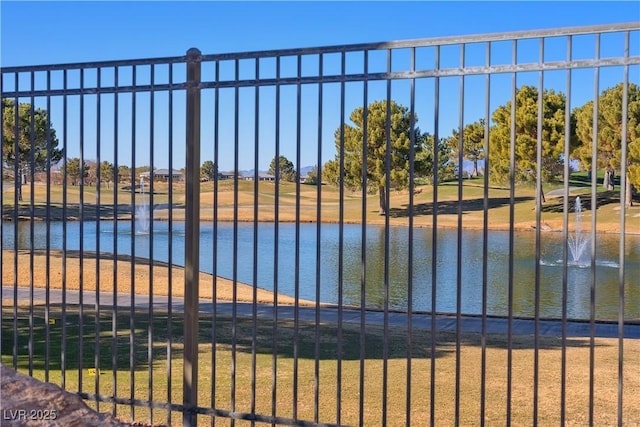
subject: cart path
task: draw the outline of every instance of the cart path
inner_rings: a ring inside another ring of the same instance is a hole
[[[337,323],[341,314],[343,323],[360,324],[364,316],[365,324],[383,326],[385,321],[385,312],[376,310],[363,310],[345,307],[341,310],[334,306],[308,307],[297,307],[289,305],[274,305],[258,303],[256,307],[257,318],[274,319],[274,309],[279,320],[295,318],[297,309],[297,319],[304,321],[315,321],[317,310],[321,322]],[[619,338],[618,323],[608,322],[599,322],[592,324],[587,321],[566,321],[566,337],[590,337],[592,329],[595,337],[608,338]],[[405,313],[388,311],[386,315],[389,326],[407,328],[410,317],[413,328],[431,329],[432,318],[430,314],[416,313],[410,316]],[[167,296],[156,295],[150,300],[149,296],[136,294],[134,298],[134,308],[147,311],[151,302],[154,309],[167,309],[170,301]],[[223,315],[232,316],[235,303],[229,301],[219,302],[214,305],[212,301],[200,299],[199,312],[210,314],[215,313]],[[2,286],[2,294],[3,306],[12,305],[15,291],[19,301],[31,301],[31,289],[27,287]],[[538,320],[539,335],[561,337],[563,324],[560,320]],[[486,317],[486,330],[488,334],[508,334],[509,318],[498,317]],[[460,316],[460,329],[464,332],[482,333],[483,325],[482,316]],[[536,322],[531,319],[519,319],[515,318],[510,321],[513,335],[534,334]],[[454,315],[435,315],[436,330],[445,331],[456,331],[458,327],[458,318]],[[640,339],[640,321],[633,321],[624,325],[624,338]],[[249,302],[235,302],[237,317],[253,317],[253,304]],[[75,305],[79,303],[80,291],[67,289],[65,297],[66,304]],[[100,292],[98,296],[101,307],[113,305],[114,297],[112,292]],[[60,304],[63,300],[63,292],[59,289],[50,289],[49,294],[49,304]],[[47,291],[43,288],[33,288],[33,302],[45,304]],[[131,307],[131,294],[117,294],[116,303],[118,307]],[[94,306],[96,302],[96,291],[83,291],[83,305]],[[180,297],[173,297],[171,303],[173,311],[184,311],[184,299]]]

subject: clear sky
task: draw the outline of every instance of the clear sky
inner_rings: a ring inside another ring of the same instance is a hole
[[[637,1],[541,2],[207,2],[39,2],[2,0],[0,4],[1,24],[1,66],[29,65],[172,56],[182,56],[190,47],[197,47],[205,54],[319,46],[500,32],[640,21],[640,6]],[[328,124],[323,136],[324,161],[332,158],[334,122]],[[315,150],[311,149],[302,154],[301,166],[315,164]],[[230,169],[230,151],[221,150],[221,168]],[[266,169],[272,154],[268,152],[260,155],[260,169]],[[252,156],[243,156],[239,168],[248,169],[253,167]],[[244,128],[240,136],[253,143],[253,128]],[[166,167],[166,157],[154,160],[158,167]],[[422,128],[429,130],[424,118],[429,112],[417,112],[423,119]],[[451,129],[458,122],[454,118],[442,126]],[[282,149],[291,158],[296,157],[290,146]],[[327,90],[325,102],[331,102],[331,90]],[[181,166],[182,161],[176,158],[176,165]],[[203,160],[212,156],[203,153]]]

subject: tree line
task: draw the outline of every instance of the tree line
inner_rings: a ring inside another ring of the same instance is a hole
[[[346,124],[335,131],[336,157],[324,165],[322,175],[324,181],[337,185],[341,183],[352,190],[362,189],[365,184],[368,192],[378,192],[381,214],[386,211],[386,188],[405,189],[409,184],[411,164],[415,178],[428,181],[448,179],[463,171],[458,162],[460,148],[464,159],[473,163],[473,174],[479,174],[478,163],[487,157],[485,140],[487,128],[489,132],[488,174],[491,183],[506,183],[511,177],[512,101],[500,106],[492,114],[489,127],[483,118],[458,129],[453,129],[451,135],[435,141],[434,136],[421,131],[417,125],[418,116],[410,113],[408,108],[392,100],[387,104],[385,100],[372,102],[366,110],[362,107],[355,109],[350,116],[351,124]],[[538,169],[542,183],[554,182],[562,178],[564,168],[565,138],[568,122],[569,160],[578,161],[580,169],[591,171],[593,158],[593,100],[576,108],[566,117],[566,95],[550,89],[542,92],[542,120],[538,127],[539,93],[535,86],[522,86],[517,90],[515,98],[515,113],[514,178],[517,183],[536,181]],[[626,201],[631,204],[632,187],[640,188],[640,88],[631,82],[628,86],[627,155],[626,164],[622,164],[622,118],[623,84],[602,91],[598,103],[597,149],[596,168],[605,172],[605,177],[610,177],[613,171],[627,175]],[[541,164],[538,166],[538,135],[541,131]]]
[[[322,181],[356,190],[366,186],[366,191],[379,194],[381,213],[386,211],[386,189],[404,189],[408,187],[412,170],[415,182],[430,183],[436,177],[441,181],[463,172],[458,162],[460,148],[464,159],[473,163],[473,175],[480,174],[479,165],[488,154],[488,175],[491,183],[504,183],[511,178],[512,101],[508,101],[494,110],[489,124],[480,119],[459,129],[453,129],[450,135],[436,141],[433,135],[419,130],[417,115],[410,113],[408,108],[394,101],[381,100],[355,109],[349,116],[351,123],[338,128],[334,134],[336,157],[322,166]],[[593,100],[573,109],[566,118],[566,95],[549,88],[542,93],[542,121],[538,126],[538,89],[533,86],[521,86],[515,93],[515,167],[513,174],[516,182],[536,181],[538,170],[543,183],[556,181],[562,177],[564,166],[565,141],[569,141],[569,160],[577,161],[581,170],[591,170],[593,160]],[[628,118],[626,129],[627,155],[626,164],[622,164],[622,124],[623,84],[601,91],[598,108],[596,168],[604,172],[607,179],[617,172],[626,174],[628,186],[626,200],[631,203],[632,187],[640,188],[640,90],[637,84],[629,83],[627,92]],[[42,109],[32,109],[29,103],[19,103],[17,123],[14,100],[2,99],[3,132],[2,136],[3,166],[17,169],[20,176],[28,172],[31,164],[38,172],[60,162],[63,155],[55,130],[49,121],[48,112]],[[284,181],[294,181],[297,174],[293,163],[284,156],[271,160],[269,173]],[[100,175],[116,182],[131,176],[131,169],[121,164],[116,175],[112,163],[101,162]],[[89,176],[92,170],[86,164],[80,167],[80,159],[74,158],[66,161],[66,175],[75,180]],[[201,167],[201,176],[211,179],[218,173],[216,165],[208,159]],[[541,131],[541,165],[537,164],[538,131]],[[309,175],[315,183],[320,181],[317,167]],[[489,129],[489,153],[485,152],[485,135]],[[15,142],[16,126],[19,140]]]

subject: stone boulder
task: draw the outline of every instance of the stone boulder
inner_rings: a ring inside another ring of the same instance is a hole
[[[63,426],[67,427],[100,426],[127,426],[131,424],[124,424],[108,414],[99,413],[89,408],[81,398],[75,394],[63,390],[56,385],[39,381],[29,376],[17,372],[3,365],[0,365],[0,380],[1,384],[0,399],[0,417],[1,426]]]

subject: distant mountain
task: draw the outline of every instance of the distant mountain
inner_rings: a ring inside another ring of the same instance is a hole
[[[311,170],[313,170],[315,166],[305,166],[300,169],[300,176],[304,176],[308,174]]]
[[[255,169],[250,169],[252,170],[241,170],[240,172],[240,176],[254,176],[255,174]],[[265,171],[259,171],[259,173],[268,173]]]

